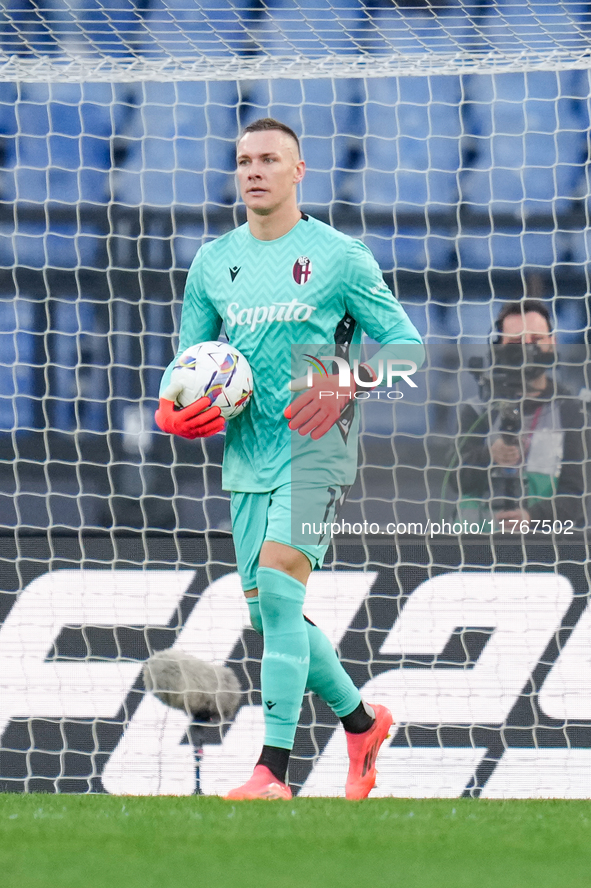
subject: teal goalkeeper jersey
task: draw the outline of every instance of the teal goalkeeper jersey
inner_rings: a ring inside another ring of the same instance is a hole
[[[228,340],[246,356],[253,370],[254,390],[250,404],[240,415],[227,423],[223,468],[223,488],[229,491],[266,492],[294,479],[295,463],[300,462],[306,477],[297,478],[308,483],[350,485],[356,476],[358,418],[354,417],[347,434],[335,426],[317,442],[291,431],[282,413],[293,398],[288,385],[293,376],[293,347],[305,353],[310,344],[359,347],[363,331],[383,345],[398,343],[422,343],[419,334],[383,280],[380,269],[367,246],[311,217],[304,216],[285,236],[266,242],[253,237],[247,223],[201,247],[191,266],[186,283],[177,357],[188,347],[201,342],[218,339],[223,323]],[[164,373],[161,391],[167,386],[176,357]],[[299,375],[305,376],[306,365],[300,367]],[[313,466],[313,479],[309,477],[309,466]]]

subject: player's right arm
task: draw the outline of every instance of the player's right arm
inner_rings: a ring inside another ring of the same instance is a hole
[[[207,296],[202,282],[203,266],[203,247],[198,253],[190,269],[185,288],[179,336],[179,345],[176,355],[164,372],[161,383],[159,406],[155,416],[156,424],[165,432],[190,439],[211,436],[222,430],[225,424],[218,406],[211,406],[211,401],[205,397],[182,409],[178,409],[175,404],[179,391],[171,381],[172,370],[179,356],[189,347],[196,344],[217,339],[221,330],[222,320]]]

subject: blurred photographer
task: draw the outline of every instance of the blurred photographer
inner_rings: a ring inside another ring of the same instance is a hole
[[[464,405],[460,418],[458,487],[461,498],[457,517],[478,523],[483,531],[514,528],[533,531],[557,520],[575,528],[583,525],[585,434],[584,405],[556,381],[556,350],[550,315],[543,302],[532,298],[505,304],[496,320],[498,335],[488,360],[471,360],[471,371],[479,385],[479,397]]]

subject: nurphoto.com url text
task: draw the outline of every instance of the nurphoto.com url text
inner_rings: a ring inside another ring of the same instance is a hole
[[[496,533],[513,535],[550,534],[572,535],[574,531],[574,522],[570,520],[563,521],[551,519],[522,521],[516,520],[484,520],[479,523],[465,520],[452,522],[444,521],[434,522],[429,519],[425,522],[391,522],[384,526],[367,521],[359,522],[338,521],[334,522],[303,522],[301,526],[302,535],[307,534],[314,536],[339,535],[407,535],[425,536],[431,538],[442,535],[475,535]]]

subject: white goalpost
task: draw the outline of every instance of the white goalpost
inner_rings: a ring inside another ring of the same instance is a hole
[[[299,133],[307,171],[300,194],[303,210],[366,242],[427,345],[427,361],[400,402],[369,401],[361,406],[360,472],[341,517],[353,531],[338,538],[323,571],[312,575],[307,614],[327,631],[359,687],[392,706],[398,729],[383,759],[378,794],[396,796],[591,797],[591,677],[586,535],[589,288],[589,134],[591,126],[591,4],[584,2],[284,0],[51,0],[7,3],[0,15],[0,525],[0,792],[222,793],[246,776],[260,733],[260,639],[247,627],[230,538],[228,496],[221,488],[222,439],[196,444],[162,435],[153,422],[161,373],[174,354],[185,275],[198,247],[244,220],[233,176],[235,140],[243,125],[273,115]],[[506,534],[502,539],[458,523],[463,405],[477,396],[502,305],[527,297],[544,301],[556,333],[559,379],[582,403],[580,467],[583,480],[571,529],[562,518],[541,535]],[[233,670],[241,686],[241,704],[228,722],[199,724],[146,693],[140,673],[147,658],[171,647]],[[347,756],[333,716],[317,699],[306,697],[290,777],[303,795],[339,795]]]

